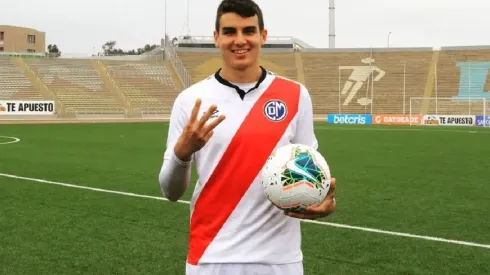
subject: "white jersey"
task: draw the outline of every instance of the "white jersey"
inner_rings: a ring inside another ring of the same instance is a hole
[[[258,82],[247,85],[233,84],[221,78],[219,72],[185,90],[176,98],[171,115],[167,144],[160,176],[160,184],[168,184],[164,173],[170,173],[169,166],[185,165],[175,157],[174,146],[190,116],[197,98],[201,98],[202,102],[199,117],[213,104],[217,105],[217,110],[210,119],[225,113],[226,119],[215,128],[213,136],[203,148],[194,154],[193,159],[196,165],[199,178],[194,190],[190,206],[190,235],[187,263],[193,265],[205,263],[247,263],[278,264],[302,262],[300,220],[286,216],[265,197],[261,181],[261,170],[272,151],[281,146],[293,143],[301,143],[317,149],[318,145],[314,132],[311,96],[303,85],[273,74],[262,68],[263,74]]]

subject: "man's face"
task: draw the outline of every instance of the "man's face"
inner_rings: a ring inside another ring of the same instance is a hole
[[[267,30],[259,31],[258,16],[244,18],[234,13],[226,13],[221,16],[220,21],[220,26],[219,33],[214,31],[215,45],[221,50],[225,64],[226,65],[236,70],[244,70],[253,65],[258,61],[259,52],[262,45],[266,42]]]

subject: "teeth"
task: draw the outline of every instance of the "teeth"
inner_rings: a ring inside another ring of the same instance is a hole
[[[245,53],[249,50],[235,50],[235,53],[241,54],[244,53]]]

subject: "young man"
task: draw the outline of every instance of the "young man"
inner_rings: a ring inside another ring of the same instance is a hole
[[[192,160],[196,163],[199,179],[194,190],[190,206],[191,210],[189,250],[186,265],[186,274],[237,275],[241,274],[298,275],[303,274],[301,243],[300,219],[316,219],[332,213],[336,207],[334,198],[335,180],[332,178],[331,191],[321,205],[312,207],[305,214],[284,213],[270,203],[264,195],[261,183],[261,170],[270,154],[277,148],[290,143],[301,143],[317,148],[318,144],[314,133],[311,97],[304,86],[269,72],[259,66],[259,54],[261,46],[265,44],[267,35],[261,10],[252,0],[225,0],[218,6],[214,36],[216,47],[221,50],[224,66],[213,75],[183,91],[176,99],[172,110],[164,160],[159,176],[159,182],[164,196],[171,201],[177,201],[189,187]]]

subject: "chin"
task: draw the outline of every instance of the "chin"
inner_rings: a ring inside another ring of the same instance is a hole
[[[241,70],[241,71],[245,70],[250,67],[251,67],[252,64],[247,62],[247,63],[234,64],[233,63],[232,68],[236,70]]]

